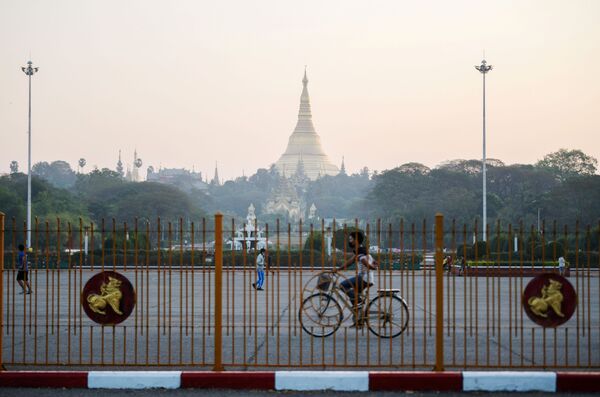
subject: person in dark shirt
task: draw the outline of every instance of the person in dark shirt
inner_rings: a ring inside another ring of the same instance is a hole
[[[17,247],[19,251],[17,261],[17,269],[18,271],[16,279],[20,286],[21,286],[22,290],[21,294],[25,293],[26,294],[31,294],[31,287],[28,280],[28,265],[27,256],[25,252],[25,248],[23,244],[21,244]]]

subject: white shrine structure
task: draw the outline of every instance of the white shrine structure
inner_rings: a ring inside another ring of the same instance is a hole
[[[267,248],[267,240],[262,229],[259,228],[255,212],[255,208],[252,202],[248,208],[248,212],[245,223],[241,227],[236,230],[234,239],[230,238],[223,244],[233,250],[249,250],[247,251],[259,250],[262,248]]]

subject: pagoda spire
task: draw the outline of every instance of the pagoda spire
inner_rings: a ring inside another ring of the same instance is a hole
[[[121,158],[121,150],[119,150],[119,154],[116,171],[118,172],[121,177],[125,176],[124,175],[123,170],[123,164]]]
[[[218,171],[218,165],[216,161],[215,163],[215,171],[214,176],[211,182],[211,184],[218,186],[220,185]]]
[[[311,110],[310,99],[307,86],[309,81],[307,77],[306,68],[305,66],[304,76],[302,80],[303,86],[301,95],[300,102],[298,117],[298,121],[294,132],[303,133],[311,133],[316,134],[316,132],[312,120],[312,115]]]
[[[342,158],[342,161],[340,169],[340,174],[345,175],[346,175],[345,165],[344,160],[344,155]]]

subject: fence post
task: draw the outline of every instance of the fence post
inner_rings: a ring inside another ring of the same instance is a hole
[[[213,371],[222,371],[224,370],[222,362],[222,267],[223,263],[222,228],[222,221],[223,215],[218,212],[215,215],[215,266],[215,317],[214,360]]]
[[[444,247],[443,238],[443,215],[440,213],[436,213],[435,220],[435,263],[436,297],[436,355],[434,371],[444,371],[444,352],[443,307],[443,245]]]
[[[5,214],[0,211],[0,371],[4,370],[2,350],[3,343],[4,325],[3,321],[4,315],[3,308],[3,290],[4,282],[3,284],[4,266],[4,238],[5,232],[4,228]]]

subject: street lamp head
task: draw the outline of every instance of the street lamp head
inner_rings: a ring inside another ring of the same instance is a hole
[[[487,65],[487,62],[484,60],[482,60],[480,66],[475,66],[475,69],[479,71],[483,74],[485,74],[491,70],[493,69],[492,65]]]
[[[39,69],[38,67],[32,67],[32,62],[30,61],[27,62],[27,67],[23,67],[21,68],[24,73],[29,76],[31,76],[36,73]]]

